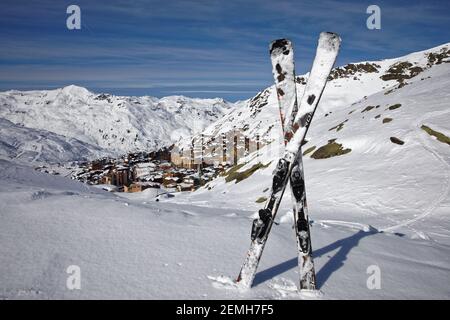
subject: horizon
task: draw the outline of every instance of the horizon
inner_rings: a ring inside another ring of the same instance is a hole
[[[438,46],[450,42],[450,32],[447,27],[449,20],[446,13],[450,8],[450,3],[443,1],[399,1],[393,4],[381,0],[376,3],[381,8],[381,30],[369,30],[366,26],[368,1],[323,2],[305,1],[261,1],[251,0],[244,2],[196,1],[192,0],[167,2],[157,1],[137,1],[129,4],[121,0],[89,2],[85,0],[74,2],[62,1],[57,3],[47,0],[37,3],[29,1],[17,2],[8,0],[3,4],[0,39],[3,49],[0,53],[0,91],[15,90],[50,90],[73,84],[84,87],[93,92],[130,96],[150,96],[159,97],[181,95],[194,98],[222,98],[228,101],[246,100],[273,83],[268,47],[270,41],[283,37],[290,38],[295,46],[296,73],[300,75],[308,72],[312,62],[319,33],[324,30],[337,32],[343,40],[341,54],[336,64],[338,66],[353,62],[389,59]],[[78,4],[81,10],[81,30],[68,30],[66,26],[66,8],[71,4]]]

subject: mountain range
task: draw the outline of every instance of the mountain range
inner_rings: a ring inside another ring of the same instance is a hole
[[[26,162],[58,163],[76,160],[85,160],[106,156],[112,156],[134,151],[150,151],[175,143],[181,147],[189,147],[192,135],[198,141],[201,134],[216,138],[221,134],[238,128],[253,140],[258,134],[262,140],[269,143],[280,139],[280,127],[278,117],[278,108],[274,86],[266,88],[248,100],[231,103],[220,98],[212,99],[199,99],[180,96],[157,98],[148,96],[138,97],[117,96],[105,93],[93,93],[84,88],[72,85],[60,89],[33,91],[19,91],[13,90],[0,93],[0,156],[9,159],[19,159]],[[407,92],[407,86],[414,81],[422,81],[432,87],[434,80],[430,71],[448,62],[450,44],[445,44],[434,48],[393,59],[352,63],[333,69],[307,139],[314,140],[320,136],[325,141],[334,137],[330,131],[317,132],[318,124],[331,128],[336,126],[336,132],[350,125],[351,115],[338,119],[335,114],[356,105],[364,105],[370,96],[395,97],[397,93]],[[297,93],[301,96],[308,78],[307,74],[297,76]]]
[[[127,97],[93,93],[82,87],[72,85],[60,89],[36,91],[9,91],[0,93],[0,129],[3,133],[0,139],[0,154],[8,158],[17,158],[27,162],[62,162],[74,160],[85,160],[110,155],[118,155],[135,151],[152,151],[164,146],[168,146],[182,137],[186,137],[203,130],[207,125],[218,120],[235,105],[220,99],[198,99],[181,96],[172,96],[159,99],[154,97]]]

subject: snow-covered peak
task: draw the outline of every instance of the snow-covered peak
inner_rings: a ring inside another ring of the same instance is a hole
[[[86,88],[75,85],[70,85],[59,89],[62,93],[64,93],[70,95],[81,97],[87,97],[93,94],[88,90]]]

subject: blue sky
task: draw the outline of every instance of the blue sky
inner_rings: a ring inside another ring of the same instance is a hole
[[[286,37],[294,42],[297,74],[306,73],[311,65],[318,35],[321,31],[331,31],[339,33],[344,41],[337,64],[393,57],[429,48],[450,41],[450,1],[335,1],[241,0],[168,0],[160,1],[146,0],[47,1],[3,0],[0,15],[0,90],[15,89],[44,89],[76,84],[97,92],[132,95],[185,95],[195,97],[223,97],[229,100],[246,99],[273,83],[267,45],[271,40]],[[81,7],[82,30],[67,30],[66,25],[66,7],[75,3]],[[381,30],[367,30],[366,25],[366,9],[371,3],[381,7]]]

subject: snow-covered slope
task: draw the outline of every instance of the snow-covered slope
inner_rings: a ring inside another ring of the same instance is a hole
[[[33,162],[54,164],[55,163],[74,161],[81,161],[111,154],[106,150],[94,145],[83,142],[77,139],[65,137],[46,130],[29,128],[19,125],[14,124],[8,120],[0,118],[0,157],[6,159],[13,159],[20,162]]]
[[[152,97],[127,97],[93,93],[83,88],[72,85],[61,89],[46,91],[9,91],[0,93],[0,118],[6,119],[17,125],[33,129],[49,131],[61,137],[67,141],[66,150],[73,153],[79,151],[77,145],[72,145],[70,141],[82,142],[88,150],[81,157],[88,157],[92,154],[97,154],[100,148],[106,153],[122,154],[131,151],[144,150],[148,151],[163,146],[170,145],[181,136],[185,137],[202,130],[210,123],[222,117],[233,105],[221,99],[197,99],[180,96],[172,96],[159,99]],[[12,144],[2,136],[1,143]],[[52,159],[56,161],[64,161],[65,157]],[[51,158],[55,154],[47,154],[46,158]],[[42,144],[47,140],[42,136]]]

